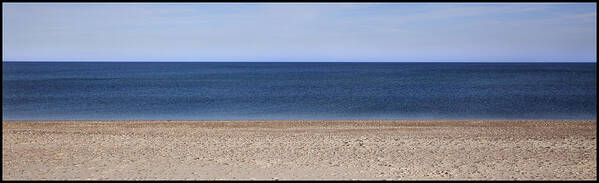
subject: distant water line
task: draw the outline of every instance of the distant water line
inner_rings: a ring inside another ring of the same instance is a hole
[[[231,63],[205,62],[144,62],[3,62],[2,101],[3,120],[332,120],[387,120],[394,119],[417,120],[460,119],[575,119],[596,120],[596,63],[366,63],[307,62],[303,63],[268,62],[239,62]]]

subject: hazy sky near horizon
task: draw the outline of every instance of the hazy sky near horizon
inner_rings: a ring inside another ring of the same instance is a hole
[[[311,61],[410,62],[476,61],[511,62],[596,62],[597,36],[596,3],[2,3],[2,33],[3,61]]]

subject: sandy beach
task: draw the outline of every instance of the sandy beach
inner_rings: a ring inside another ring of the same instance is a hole
[[[596,120],[580,121],[557,120],[553,121],[470,121],[82,121],[2,122],[2,180],[173,180],[220,180],[224,179],[261,180],[415,180],[451,180],[470,179],[481,180],[596,180]]]

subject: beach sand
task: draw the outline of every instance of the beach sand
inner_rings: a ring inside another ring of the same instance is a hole
[[[145,180],[170,179],[213,180],[232,179],[255,180],[348,180],[352,179],[369,180],[423,180],[427,179],[448,180],[464,179],[507,180],[596,180],[596,120],[580,121],[517,121],[513,120],[487,121],[463,121],[135,121],[88,121],[2,122],[2,180],[123,180],[138,179]]]

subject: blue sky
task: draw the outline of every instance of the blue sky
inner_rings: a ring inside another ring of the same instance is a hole
[[[3,61],[272,61],[419,62],[486,62],[596,62],[597,39],[596,34],[596,3],[375,3],[145,3],[3,3],[2,32]]]

